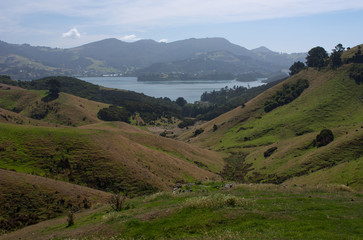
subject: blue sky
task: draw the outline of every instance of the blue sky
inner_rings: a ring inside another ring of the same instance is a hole
[[[0,40],[12,43],[28,43],[32,45],[68,48],[107,38],[116,38],[129,42],[141,39],[151,39],[158,41],[170,42],[190,38],[223,37],[234,43],[250,49],[265,46],[272,50],[279,52],[306,52],[316,46],[322,46],[329,52],[336,44],[341,43],[348,48],[363,43],[363,0],[357,0],[214,0],[67,0],[0,0]]]

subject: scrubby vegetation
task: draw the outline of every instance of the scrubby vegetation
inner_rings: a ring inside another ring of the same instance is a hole
[[[97,115],[99,119],[106,121],[121,121],[125,122],[130,123],[130,113],[128,112],[123,108],[115,106],[109,106],[111,107],[101,109],[98,113]]]
[[[363,84],[363,68],[362,64],[354,64],[351,68],[350,70],[349,77],[353,79],[354,79],[357,84]]]
[[[321,147],[326,145],[333,141],[334,140],[334,136],[332,131],[329,129],[323,129],[316,137],[315,143],[314,145],[318,146],[316,147]]]
[[[309,83],[308,80],[304,79],[300,79],[294,84],[285,84],[283,85],[283,89],[281,91],[277,91],[275,95],[271,99],[266,101],[265,103],[265,107],[264,108],[265,112],[269,112],[276,108],[280,106],[282,106],[291,102],[299,96],[305,89],[309,87]]]

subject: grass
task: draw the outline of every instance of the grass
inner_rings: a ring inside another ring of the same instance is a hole
[[[267,114],[263,112],[263,100],[283,86],[278,85],[258,97],[254,101],[260,104],[249,118],[229,129],[222,137],[219,143],[215,146],[216,150],[229,154],[225,159],[229,164],[236,155],[243,154],[246,158],[240,158],[236,164],[250,167],[240,170],[244,177],[242,181],[263,182],[273,182],[280,183],[288,179],[317,172],[322,169],[334,167],[336,174],[340,168],[334,166],[356,160],[363,154],[361,147],[363,141],[362,136],[363,111],[362,98],[363,86],[355,83],[349,76],[350,65],[347,65],[336,71],[324,70],[320,72],[313,70],[304,71],[289,79],[290,82],[300,78],[309,79],[310,87],[303,92],[301,96],[289,104],[277,108]],[[321,148],[314,147],[312,143],[318,133],[325,128],[332,129],[335,139],[333,143]],[[336,183],[346,184],[352,182],[361,182],[356,174],[354,180],[346,174],[338,174],[341,178],[328,177],[326,174],[333,171],[325,171],[325,177]],[[264,152],[272,147],[278,148],[270,157],[264,157]],[[300,178],[312,183],[317,181],[308,181],[308,178]],[[352,184],[360,190],[359,184]],[[362,169],[360,165],[355,165],[358,169]],[[213,139],[210,133],[208,138]]]
[[[345,186],[335,185],[320,185],[313,188],[297,186],[283,186],[268,184],[240,184],[234,186],[231,190],[217,191],[207,188],[208,191],[174,195],[169,192],[158,193],[147,197],[140,197],[127,200],[127,202],[135,207],[119,212],[112,212],[104,208],[90,215],[76,217],[75,225],[62,234],[62,227],[54,229],[50,223],[37,231],[58,237],[54,239],[359,239],[363,232],[361,227],[363,223],[362,194]],[[87,225],[97,228],[102,227],[102,232],[96,234],[88,229]],[[36,230],[33,235],[37,236]]]

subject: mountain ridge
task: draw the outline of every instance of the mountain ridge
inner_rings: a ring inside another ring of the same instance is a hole
[[[153,40],[141,40],[134,42],[125,42],[114,38],[110,38],[82,45],[77,47],[64,49],[44,47],[34,47],[27,44],[11,44],[4,42],[0,42],[0,74],[9,75],[16,79],[31,79],[43,77],[51,75],[69,75],[98,76],[109,73],[124,74],[135,74],[135,70],[141,70],[156,64],[166,64],[171,62],[182,61],[194,58],[201,54],[207,54],[212,52],[221,51],[227,52],[245,58],[242,65],[250,65],[258,69],[261,64],[270,66],[272,72],[281,71],[281,69],[288,69],[295,60],[301,60],[305,58],[305,54],[281,54],[270,51],[267,54],[259,52],[258,54],[241,46],[234,44],[223,38],[203,38],[199,39],[193,38],[167,43],[160,43]],[[251,68],[243,68],[243,72],[253,71]],[[198,71],[202,68],[202,65],[197,65]],[[187,71],[184,68],[180,71]]]

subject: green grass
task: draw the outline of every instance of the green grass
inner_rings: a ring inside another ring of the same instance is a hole
[[[135,181],[134,176],[126,174],[122,164],[116,164],[113,159],[107,152],[93,142],[95,137],[102,137],[102,131],[94,130],[86,130],[71,128],[51,128],[0,124],[0,144],[2,151],[0,151],[0,168],[8,169],[12,169],[19,172],[29,173],[66,181],[90,187],[107,191],[127,192],[130,194],[136,194],[142,192],[151,192],[155,190],[149,185],[141,181]]]
[[[300,97],[288,104],[277,108],[266,114],[260,109],[256,111],[257,115],[242,123],[236,125],[225,134],[215,149],[231,155],[225,159],[229,163],[234,156],[242,153],[246,158],[240,158],[237,164],[252,165],[248,170],[244,170],[244,181],[261,182],[283,182],[284,180],[318,171],[325,168],[357,159],[363,154],[361,148],[363,141],[362,137],[363,109],[363,85],[357,85],[354,80],[349,78],[349,66],[345,66],[333,75],[328,71],[323,71],[314,76],[310,71],[303,72],[298,78],[307,78],[310,82],[310,87],[304,91]],[[325,128],[332,129],[336,141],[325,147],[319,148],[313,147],[312,143],[318,133]],[[272,146],[279,148],[270,157],[265,158],[263,153]],[[347,179],[332,182],[344,183],[357,180]],[[315,82],[323,81],[325,83],[315,88]]]
[[[274,185],[237,185],[233,190],[222,192],[211,192],[173,195],[169,193],[159,193],[152,196],[127,200],[136,207],[135,208],[116,213],[105,211],[103,218],[99,212],[93,216],[77,220],[73,228],[78,231],[82,231],[86,219],[95,219],[90,222],[104,225],[103,234],[85,237],[79,239],[105,239],[101,236],[113,236],[113,239],[359,239],[363,233],[362,226],[363,222],[362,197],[360,193],[353,192],[348,188],[341,188],[337,186],[330,186],[311,188],[290,187],[286,188]]]

